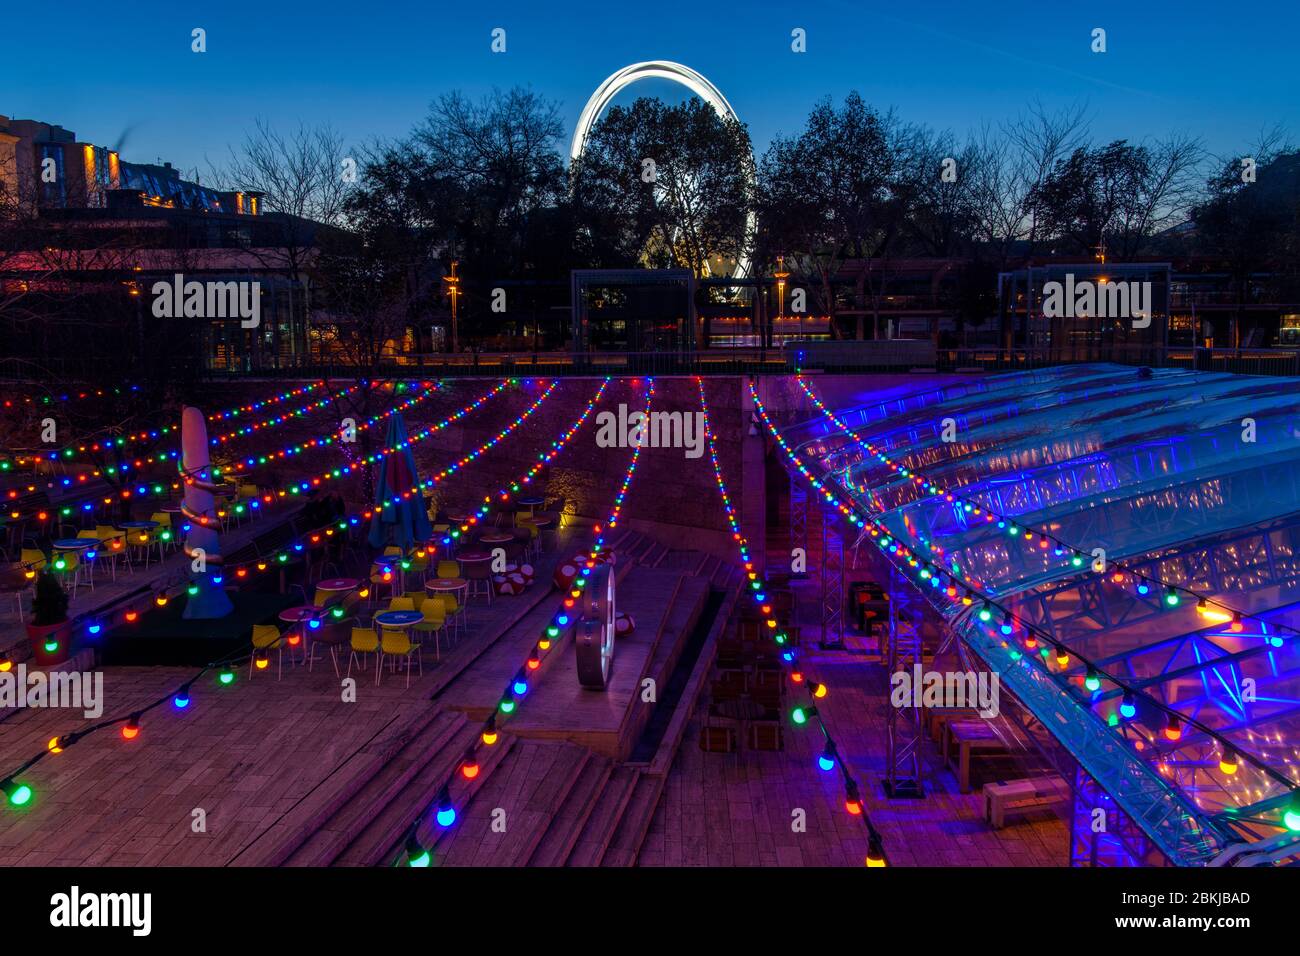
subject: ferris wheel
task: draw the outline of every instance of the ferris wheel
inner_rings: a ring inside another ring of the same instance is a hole
[[[575,627],[575,643],[578,681],[582,687],[594,690],[606,690],[608,685],[614,653],[616,624],[615,619],[615,575],[612,560],[596,566],[585,589],[581,615]]]

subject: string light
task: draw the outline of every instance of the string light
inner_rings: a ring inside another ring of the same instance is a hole
[[[891,470],[905,475],[907,470],[890,461],[871,442],[863,442],[855,433],[824,406],[800,377],[799,381],[805,392],[837,428],[868,452],[889,465]],[[898,545],[879,521],[873,518],[870,523],[871,539],[890,556],[907,559],[912,566],[923,564],[909,550]],[[810,473],[767,417],[751,381],[750,390],[763,421],[769,432],[794,466],[807,477]],[[1182,735],[1182,719],[1166,704],[1142,690],[1138,692],[1158,710],[1168,715],[1164,735],[1168,740],[1179,740]],[[1147,576],[1112,561],[1115,569],[1110,578],[1113,583],[1123,583],[1129,575],[1133,577],[1138,594],[1146,595],[1151,591]],[[1296,788],[1296,783],[1277,771],[1253,754],[1245,753],[1244,757],[1254,768],[1278,783],[1290,788]],[[973,509],[973,503],[918,477],[917,483],[933,493],[945,495],[946,499]],[[1222,621],[1242,618],[1241,612],[1232,612],[1210,599],[1206,599],[1207,607],[1213,606],[1216,610],[1207,610],[1206,616],[1214,620],[1222,613]],[[1169,607],[1177,606],[1181,601],[1180,592],[1189,590],[1160,582],[1164,589],[1162,603]],[[986,509],[987,521],[996,520],[999,528],[1006,528],[1012,536],[1026,530],[1008,519]],[[1189,724],[1224,747],[1229,745],[1215,730],[1193,719],[1187,719]],[[1055,542],[1060,551],[1078,557],[1084,554],[1044,532],[1036,532],[1040,537]],[[1107,674],[1106,679],[1112,682],[1121,693],[1132,695],[1135,691],[1122,680]],[[1081,658],[1099,689],[1101,676],[1098,668],[1091,662]],[[1063,669],[1069,662],[1068,654],[1062,646],[1053,642],[1058,650],[1057,662]],[[843,506],[833,495],[827,495],[827,500],[838,507]],[[922,538],[922,544],[936,552],[941,551]],[[1012,649],[1010,655],[1014,662],[1022,656]],[[968,589],[962,602],[968,606],[971,602]],[[925,565],[932,574],[938,569]],[[1085,676],[1085,687],[1093,682]],[[986,605],[994,604],[986,599]]]
[[[780,627],[767,600],[767,584],[759,580],[722,473],[702,378],[697,375],[696,380],[708,449],[725,515],[739,549],[741,562],[751,585],[750,592],[778,648],[782,662],[789,666],[792,683],[807,689],[811,701],[826,698],[828,691],[825,684],[806,678],[797,661],[793,649],[786,647],[787,634]],[[838,768],[846,790],[845,810],[862,820],[869,837],[868,867],[886,866],[882,837],[875,829],[862,804],[853,774],[840,758],[830,731],[816,706],[799,704],[791,710],[791,719],[798,726],[816,720],[827,743],[817,761],[819,770],[827,772]],[[797,466],[802,467],[797,457],[771,425],[751,380],[748,385],[758,414],[774,438]],[[803,474],[820,491],[828,504],[837,508],[851,524],[863,525],[855,513],[843,506],[804,469]],[[925,568],[935,587],[941,584],[938,569]]]
[[[499,741],[498,716],[508,716],[516,711],[519,703],[517,699],[528,692],[528,673],[541,667],[542,655],[551,651],[555,641],[570,622],[569,610],[585,585],[586,575],[575,578],[573,589],[561,600],[558,610],[499,700],[497,706],[484,723],[478,739],[483,746],[492,747]],[[494,503],[503,506],[514,496],[525,490],[545,465],[554,459],[587,420],[603,396],[610,381],[607,376],[575,421],[551,445],[549,452],[539,454],[537,463],[493,496],[487,496],[478,511],[461,527],[462,532],[486,516]],[[456,811],[451,796],[449,779],[440,792],[436,804],[435,821],[444,828],[454,823]],[[623,500],[631,483],[640,451],[639,445],[634,451],[613,509],[605,527],[614,527]],[[457,771],[462,779],[471,780],[479,776],[480,766],[472,745],[467,751]],[[587,575],[599,558],[604,542],[602,525],[594,527],[598,537],[589,552]],[[422,819],[416,819],[409,828],[407,844],[423,848],[417,838]],[[647,388],[646,411],[648,416],[653,388],[653,379]]]
[[[436,803],[437,807],[435,817],[438,824],[444,828],[452,826],[456,819],[457,814],[451,799],[448,786],[444,786],[437,798]]]
[[[1053,553],[1059,556],[1068,555],[1070,568],[1079,568],[1091,563],[1092,556],[1042,530],[1023,528],[1010,519],[917,474],[913,474],[914,484],[934,496],[955,504],[972,514],[984,510],[987,521],[994,521],[1012,537],[1023,534],[1028,538],[1038,537],[1040,549],[1053,544]],[[1229,608],[1212,598],[1175,585],[1156,582],[1164,587],[1163,605],[1172,608],[1181,604],[1181,591],[1198,597],[1197,609],[1206,619],[1216,623],[1232,622],[1231,630],[1238,633],[1243,629],[1242,618],[1246,616],[1263,624],[1265,619]],[[910,471],[891,461],[880,446],[861,437],[820,399],[802,374],[797,374],[796,380],[803,392],[826,419],[858,446],[868,456],[884,464],[899,475],[908,476]],[[1120,562],[1112,560],[1101,564],[1102,571],[1108,563],[1113,569],[1108,577],[1111,583],[1122,585],[1130,574],[1135,580],[1135,588],[1140,597],[1151,593],[1151,583],[1146,576]],[[1292,635],[1300,635],[1300,629],[1274,622],[1272,626],[1282,628]],[[870,489],[857,488],[864,493]]]
[[[414,834],[407,838],[405,847],[408,866],[415,868],[426,868],[430,866],[431,860],[431,853],[422,846]]]
[[[18,807],[27,805],[33,797],[33,791],[28,785],[16,781],[11,778],[7,778],[0,782],[0,788],[10,805]]]

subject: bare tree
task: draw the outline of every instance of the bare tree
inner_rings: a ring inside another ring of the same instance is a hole
[[[312,127],[301,125],[288,136],[273,129],[266,120],[258,118],[240,147],[230,147],[229,159],[224,167],[212,167],[212,174],[219,188],[263,193],[266,210],[327,225],[341,225],[348,183],[344,161],[346,157],[342,136],[327,125]]]
[[[1040,103],[1033,103],[1021,115],[994,128],[986,125],[975,139],[971,193],[975,212],[976,236],[993,249],[998,268],[1004,268],[1017,244],[1027,240],[1031,255],[1039,238],[1039,223],[1034,215],[1034,203],[1042,185],[1060,160],[1083,143],[1088,126],[1084,107],[1075,105],[1050,114]]]

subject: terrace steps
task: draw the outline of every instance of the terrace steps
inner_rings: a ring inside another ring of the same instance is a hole
[[[705,556],[694,556],[677,571],[663,566],[670,552],[643,534],[627,532],[609,538],[616,555],[620,606],[635,614],[642,645],[635,655],[626,641],[614,664],[624,663],[623,688],[604,728],[611,753],[593,751],[574,730],[582,719],[547,728],[547,719],[566,714],[571,696],[600,697],[576,687],[572,641],[563,641],[530,676],[532,686],[519,713],[502,723],[498,745],[476,749],[481,772],[468,782],[456,770],[509,681],[553,613],[557,594],[541,589],[466,660],[449,669],[428,703],[402,715],[406,728],[389,732],[359,754],[286,823],[239,858],[239,865],[389,865],[402,859],[403,842],[413,821],[424,817],[417,832],[422,845],[432,850],[434,865],[555,866],[633,865],[659,801],[672,753],[648,766],[622,764],[656,708],[642,706],[636,690],[648,675],[664,688],[709,600],[710,581],[725,566]],[[428,812],[447,780],[460,817],[452,827],[442,830]],[[656,735],[658,751],[676,751],[681,734]],[[694,697],[673,698],[672,724],[684,726],[675,710],[693,707]],[[493,831],[493,810],[505,810],[505,832]]]
[[[435,866],[527,866],[569,796],[587,778],[588,767],[600,759],[584,748],[562,743],[517,741],[507,757],[503,759],[464,809],[460,820],[436,842]]]
[[[547,867],[562,866],[569,857],[583,832],[589,819],[602,797],[614,769],[613,761],[591,753],[579,777],[566,795],[564,802],[557,807],[548,827],[537,844],[528,862],[528,866]]]
[[[236,865],[325,865],[380,858],[391,848],[390,832],[402,833],[438,793],[427,791],[434,781],[440,784],[459,762],[481,728],[472,716],[438,701],[442,693],[474,670],[480,660],[493,652],[542,606],[549,616],[552,592],[537,587],[494,608],[495,625],[484,628],[480,623],[452,649],[445,652],[441,664],[431,672],[429,695],[402,705],[372,743],[334,769],[324,783],[237,855]],[[486,775],[488,758],[499,759],[508,748],[504,734],[501,746],[480,753]],[[549,555],[538,566],[539,574],[550,575],[555,559]],[[481,623],[484,612],[481,608],[471,611]],[[498,693],[508,674],[495,687]]]
[[[361,834],[377,823],[374,807],[388,807],[399,797],[412,797],[412,791],[440,786],[439,771],[450,772],[468,744],[473,740],[475,732],[461,714],[438,713],[426,728],[412,734],[406,746],[386,761],[301,844],[280,865],[299,866],[326,865],[337,861]]]

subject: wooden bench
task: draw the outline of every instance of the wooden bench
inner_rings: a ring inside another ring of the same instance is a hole
[[[944,725],[950,720],[965,719],[974,719],[978,717],[978,710],[974,708],[956,707],[929,707],[923,709],[923,723],[931,739],[937,742],[942,742]]]
[[[985,818],[995,830],[1005,826],[1005,815],[1011,811],[1016,813],[1053,806],[1068,801],[1071,795],[1071,788],[1065,780],[1055,775],[1007,781],[1000,781],[986,784],[983,788]]]
[[[955,744],[958,758],[957,776],[960,792],[965,793],[970,792],[970,761],[973,753],[1007,753],[1006,746],[986,720],[951,720],[944,726],[943,747],[943,757],[945,764],[950,764],[950,754]]]

